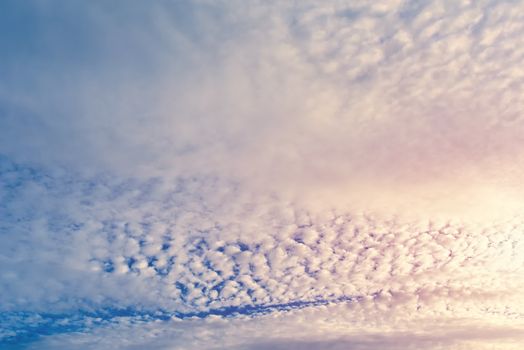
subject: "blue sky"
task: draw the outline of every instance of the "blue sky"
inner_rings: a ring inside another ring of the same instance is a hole
[[[524,53],[523,3],[519,1],[242,1],[48,1],[5,1],[0,4],[0,348],[13,349],[436,349],[520,349],[524,343],[523,254],[522,177]]]

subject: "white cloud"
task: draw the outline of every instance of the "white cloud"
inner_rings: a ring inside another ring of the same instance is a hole
[[[382,321],[362,326],[359,313],[346,307],[330,306],[287,312],[278,312],[267,316],[229,318],[209,317],[203,320],[175,320],[164,322],[158,322],[129,318],[123,318],[87,333],[59,335],[46,338],[28,348],[49,349],[136,349],[146,347],[152,349],[244,349],[248,350],[269,349],[356,349],[360,350],[375,349],[450,349],[457,350],[474,348],[479,349],[518,349],[524,339],[522,329],[487,324],[470,319],[457,320],[453,321],[440,319],[417,319],[409,323],[392,326]]]
[[[5,111],[1,129],[8,130],[0,149],[14,158],[54,165],[60,164],[90,172],[104,170],[132,176],[211,174],[236,177],[255,187],[316,197],[318,192],[329,192],[325,201],[348,202],[358,209],[397,206],[436,211],[467,212],[474,201],[484,215],[503,204],[510,209],[519,206],[521,165],[520,79],[520,2],[380,2],[341,2],[336,4],[249,2],[187,2],[149,6],[136,2],[125,10],[98,3],[87,8],[65,7],[56,15],[62,18],[78,17],[76,23],[47,21],[50,9],[43,5],[31,10],[47,30],[33,33],[34,37],[50,43],[49,49],[30,55],[19,52],[27,62],[23,73],[15,68],[21,58],[8,56],[4,60],[9,73],[0,90]],[[79,43],[69,32],[86,37],[83,56],[73,55]],[[60,65],[52,64],[55,54]]]
[[[105,320],[79,334],[53,335],[34,346],[91,348],[176,347],[311,347],[393,348],[399,342],[433,348],[516,346],[522,342],[523,284],[521,179],[522,113],[522,2],[493,1],[477,2],[350,1],[333,3],[231,2],[184,1],[151,5],[132,1],[125,9],[101,3],[50,8],[49,3],[6,4],[6,13],[28,20],[27,32],[0,36],[8,54],[0,58],[0,155],[0,233],[4,238],[0,247],[0,308],[10,329],[0,334],[7,339],[20,330],[13,325],[56,321],[45,313],[59,313],[63,323],[78,310],[91,313],[78,321],[83,327],[102,310],[131,309],[143,315]],[[155,312],[209,315],[237,309],[253,315],[262,308],[266,316],[164,321],[146,318]],[[16,319],[23,311],[40,320]]]
[[[0,250],[3,266],[0,284],[7,292],[3,300],[3,310],[12,314],[24,309],[42,313],[47,322],[58,322],[44,314],[50,311],[66,316],[78,309],[96,313],[117,308],[136,310],[152,314],[159,310],[168,314],[199,312],[203,315],[237,312],[250,314],[273,310],[265,321],[270,329],[275,310],[300,308],[301,303],[311,304],[307,323],[314,327],[322,325],[325,307],[331,323],[365,329],[376,327],[377,334],[390,328],[397,332],[411,332],[419,328],[401,328],[417,319],[424,328],[431,319],[452,321],[484,319],[487,325],[519,327],[524,311],[523,300],[519,291],[523,288],[521,246],[522,217],[488,225],[455,222],[407,221],[375,215],[311,211],[273,196],[269,198],[253,197],[243,187],[222,182],[210,186],[207,179],[178,180],[169,184],[162,181],[123,183],[108,179],[72,180],[63,193],[66,178],[51,178],[23,167],[13,170],[19,175],[2,177],[10,201],[4,203],[4,231],[12,237]],[[287,339],[271,338],[270,331],[259,337],[270,344],[300,339],[302,330],[295,319],[284,316],[284,327],[292,327]],[[97,336],[95,327],[80,337],[89,343],[77,346],[88,348]],[[58,335],[42,341],[71,343],[75,336]],[[331,333],[325,327],[326,336],[343,337],[343,330]],[[108,345],[115,340],[111,334],[101,336]],[[215,344],[209,337],[194,344]],[[214,191],[215,187],[230,188],[219,195]],[[17,203],[32,203],[31,211]],[[247,338],[238,345],[247,346],[252,341]],[[166,335],[176,347],[182,345]],[[375,343],[366,337],[362,344]],[[314,307],[315,302],[331,306]],[[128,344],[143,341],[135,338]],[[233,333],[240,327],[231,325]],[[125,341],[117,347],[126,348]]]

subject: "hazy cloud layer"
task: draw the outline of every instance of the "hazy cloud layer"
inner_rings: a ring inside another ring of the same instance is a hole
[[[382,349],[451,349],[455,350],[470,349],[518,349],[522,343],[524,335],[521,329],[480,324],[471,319],[455,321],[436,319],[416,319],[418,326],[412,320],[394,329],[384,323],[367,324],[365,328],[357,325],[363,319],[347,314],[354,310],[344,307],[312,308],[311,309],[251,318],[240,317],[232,319],[210,318],[203,320],[180,321],[176,320],[160,323],[124,318],[104,327],[100,327],[87,334],[69,334],[50,337],[28,349],[109,349],[117,347],[124,349],[138,349],[146,347],[150,349],[185,349],[189,348],[251,350],[274,349],[353,349],[361,350]]]
[[[6,1],[0,5],[0,341],[8,346],[51,349],[216,348],[342,348],[358,349],[435,348],[518,348],[522,338],[524,248],[521,175],[524,126],[522,119],[524,3],[517,1],[386,1],[293,2],[249,1],[106,2]]]
[[[4,26],[26,20],[28,25],[1,38],[7,53],[2,58],[3,76],[0,91],[3,112],[1,150],[10,156],[51,166],[59,164],[93,173],[94,168],[132,176],[210,174],[233,176],[256,186],[299,194],[323,191],[341,193],[362,205],[369,205],[368,193],[385,207],[402,192],[410,203],[430,196],[432,203],[443,201],[438,208],[460,204],[460,209],[470,206],[469,197],[493,204],[493,186],[502,198],[495,203],[508,203],[510,194],[520,193],[522,132],[521,2],[509,1],[431,1],[340,2],[333,4],[314,2],[234,2],[181,1],[150,4],[132,2],[123,7],[98,2],[53,6],[53,2],[5,3]],[[441,200],[453,196],[458,200]]]

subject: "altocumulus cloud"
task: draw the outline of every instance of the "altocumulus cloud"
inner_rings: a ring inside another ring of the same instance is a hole
[[[524,3],[516,1],[360,1],[318,2],[225,1],[127,2],[5,1],[0,6],[0,316],[0,344],[7,349],[422,349],[520,349],[524,343],[524,254],[521,177],[523,168],[522,147]]]

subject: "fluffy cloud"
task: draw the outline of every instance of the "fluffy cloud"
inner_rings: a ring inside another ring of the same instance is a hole
[[[150,4],[131,2],[124,8],[100,2],[51,6],[53,2],[4,3],[0,16],[1,36],[0,79],[0,292],[0,336],[6,344],[54,348],[141,348],[221,348],[395,348],[397,342],[415,348],[479,348],[522,344],[523,273],[521,200],[522,85],[522,3],[493,1],[474,2],[353,1],[324,4],[310,0],[298,3],[181,1]],[[32,335],[49,335],[32,344]]]
[[[89,179],[58,177],[3,160],[3,235],[10,237],[0,250],[4,266],[0,284],[5,292],[2,303],[3,321],[8,327],[19,326],[3,335],[7,342],[24,340],[35,325],[42,324],[61,333],[63,323],[76,330],[97,330],[90,323],[103,327],[120,326],[119,315],[127,317],[135,324],[165,322],[173,317],[181,320],[173,327],[192,327],[191,317],[203,318],[201,327],[209,326],[205,320],[214,315],[276,315],[300,337],[298,322],[331,323],[359,329],[406,332],[405,324],[415,319],[435,320],[487,319],[496,325],[519,322],[524,311],[524,305],[519,290],[524,287],[521,229],[522,217],[488,225],[454,222],[400,221],[396,218],[333,211],[314,212],[272,196],[252,195],[237,184],[209,178],[118,182],[112,179]],[[308,321],[298,321],[284,311],[304,308]],[[114,340],[111,331],[101,331],[109,349]],[[70,336],[51,338],[45,341],[69,344]],[[243,321],[234,319],[226,322],[234,333]],[[85,346],[91,346],[91,332],[81,336]],[[265,327],[271,329],[271,316],[263,316]],[[419,341],[438,342],[434,336],[424,336]],[[365,336],[362,347],[376,343]],[[192,347],[204,348],[205,340],[199,340]],[[342,337],[341,331],[328,335]],[[166,341],[163,334],[157,341]]]

